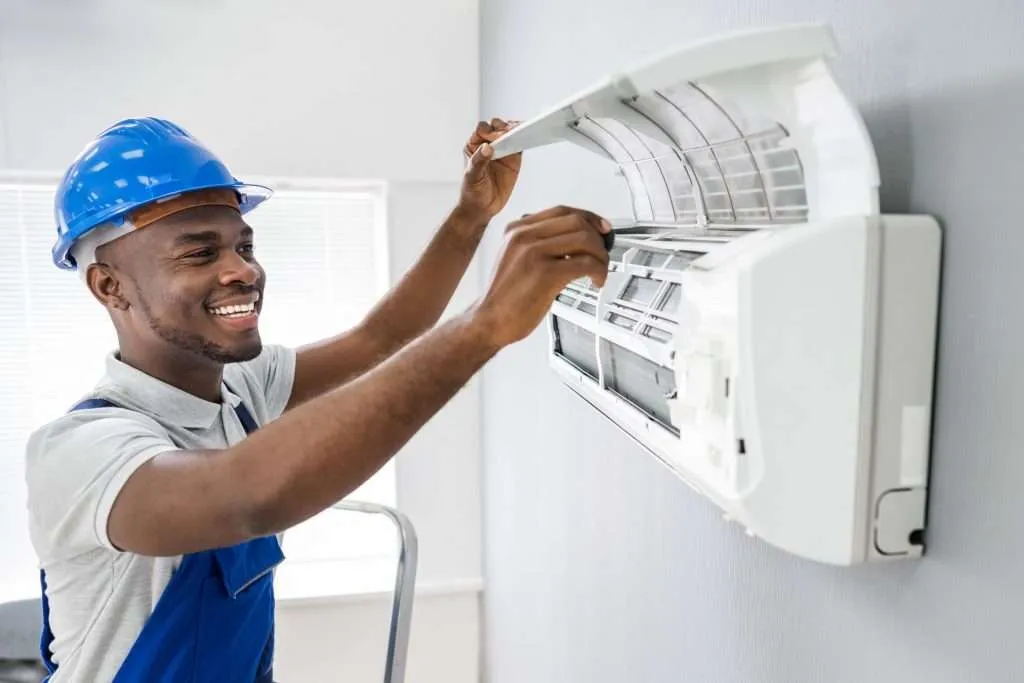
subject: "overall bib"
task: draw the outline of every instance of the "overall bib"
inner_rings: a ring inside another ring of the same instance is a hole
[[[276,536],[267,536],[231,546],[185,555],[115,677],[114,683],[273,683],[274,618],[273,569],[285,559]],[[45,572],[41,572],[43,623],[41,650],[43,661],[49,673],[44,682],[48,681],[57,668],[51,658],[49,649],[53,636],[50,626]],[[234,409],[247,434],[254,432],[258,426],[243,402]],[[104,399],[88,399],[75,406],[72,410],[119,406]]]

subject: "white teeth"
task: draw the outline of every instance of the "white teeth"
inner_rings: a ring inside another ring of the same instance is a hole
[[[233,317],[242,317],[251,314],[255,311],[255,303],[249,303],[251,304],[225,306],[209,309],[211,313],[218,316]]]

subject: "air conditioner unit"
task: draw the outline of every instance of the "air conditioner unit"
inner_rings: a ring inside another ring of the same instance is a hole
[[[587,280],[573,282],[558,297],[549,314],[550,362],[566,384],[754,536],[798,556],[838,565],[921,556],[925,525],[941,236],[937,222],[926,215],[879,215],[877,160],[864,122],[829,71],[835,45],[828,27],[802,25],[734,34],[685,47],[630,71],[619,73],[513,130],[494,145],[497,157],[567,140],[609,161],[624,180],[633,216],[616,222],[610,275],[600,291]]]

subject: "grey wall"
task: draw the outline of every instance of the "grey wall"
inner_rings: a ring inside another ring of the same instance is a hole
[[[1024,679],[1019,615],[1024,604],[1024,499],[1020,494],[1024,468],[1024,326],[1022,319],[1024,232],[1019,209],[1024,189],[1024,149],[1020,123],[1024,101],[1024,4],[1019,0],[957,1],[685,0],[674,2],[591,0],[482,0],[482,113],[526,117],[623,64],[682,42],[732,28],[805,20],[832,22],[843,51],[836,72],[866,117],[881,161],[884,210],[933,212],[944,224],[946,244],[928,559],[915,564],[843,570],[810,564],[751,541],[558,384],[546,367],[541,335],[503,353],[484,376],[484,471],[487,659],[492,683],[668,681],[731,683],[1012,681]],[[609,210],[606,189],[577,165],[590,159],[565,148],[531,152],[508,217],[551,203],[569,202]]]

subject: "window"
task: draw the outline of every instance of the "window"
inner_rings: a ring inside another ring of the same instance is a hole
[[[37,559],[28,538],[23,463],[25,440],[34,428],[66,410],[75,400],[90,389],[103,372],[103,358],[117,343],[108,318],[75,274],[57,270],[49,259],[55,232],[52,205],[55,177],[0,179],[0,544],[0,602],[38,595]],[[246,217],[256,231],[255,252],[268,274],[267,297],[260,326],[264,342],[297,346],[335,334],[358,322],[387,287],[385,192],[384,184],[266,180],[277,191],[274,197]],[[393,556],[393,531],[384,523],[356,519],[360,516],[329,511],[287,532],[285,542],[287,561],[279,574],[284,594],[305,594],[343,590],[344,564],[382,564]],[[395,501],[394,465],[388,465],[350,497],[392,505]]]

